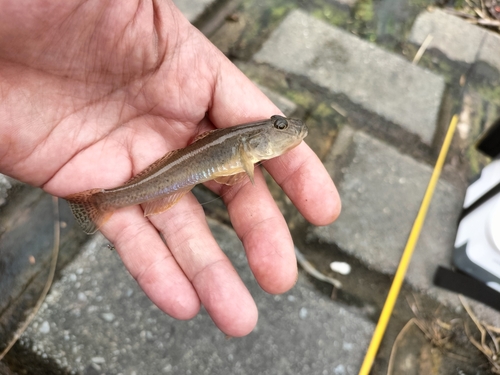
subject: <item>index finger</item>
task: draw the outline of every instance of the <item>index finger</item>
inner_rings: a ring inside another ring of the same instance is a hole
[[[339,196],[336,188],[328,173],[320,160],[307,144],[302,142],[298,147],[281,156],[266,162],[265,167],[306,219],[314,225],[326,225],[334,221],[339,215],[341,206]],[[223,55],[218,52],[219,61],[210,60],[217,65],[218,75],[214,91],[213,104],[209,112],[211,121],[219,127],[232,125],[269,117],[280,112],[278,108],[235,66]]]

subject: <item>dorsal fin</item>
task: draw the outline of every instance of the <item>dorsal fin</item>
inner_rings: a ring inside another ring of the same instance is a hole
[[[204,138],[215,131],[219,130],[218,129],[214,129],[202,133],[196,136],[191,143],[193,143],[200,140]]]
[[[182,149],[177,149],[166,153],[164,156],[157,160],[155,162],[139,173],[123,184],[122,187],[130,185],[135,183],[153,173],[157,170],[164,165],[167,160],[179,152]]]
[[[183,149],[177,149],[169,152],[142,171],[124,183],[122,187],[130,185],[135,183],[147,176],[154,173],[166,163],[166,161]],[[202,133],[198,135],[194,138],[193,143],[204,138],[210,134],[219,129],[214,129]]]

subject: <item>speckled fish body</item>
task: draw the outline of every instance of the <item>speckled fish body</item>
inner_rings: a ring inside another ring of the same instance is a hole
[[[269,119],[222,129],[217,129],[201,134],[187,147],[169,152],[123,185],[110,189],[92,189],[65,197],[68,201],[75,217],[84,231],[89,234],[96,232],[116,209],[142,203],[145,216],[160,213],[171,207],[197,184],[211,180],[230,185],[240,182],[246,175],[253,182],[254,163],[281,155],[299,144],[307,134],[307,128],[301,120],[285,118],[281,116],[273,116]]]

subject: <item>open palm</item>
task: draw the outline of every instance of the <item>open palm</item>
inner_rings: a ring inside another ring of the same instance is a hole
[[[114,2],[82,1],[0,0],[0,150],[0,171],[61,197],[90,188],[110,188],[121,184],[170,150],[183,147],[197,134],[215,127],[225,127],[268,117],[280,112],[259,90],[182,16],[171,2],[139,1]],[[162,214],[145,218],[139,205],[117,211],[100,230],[113,243],[129,271],[156,305],[175,318],[187,319],[196,315],[202,302],[219,329],[229,335],[238,336],[248,334],[256,324],[257,310],[253,300],[232,266],[211,235],[201,207],[190,193],[175,206]],[[272,199],[261,174],[256,170],[255,186],[244,183],[231,187],[210,185],[217,192],[224,188],[224,197],[233,225],[245,248],[251,269],[262,288],[271,293],[285,292],[295,283],[297,273],[292,241],[284,219]],[[266,163],[266,167],[304,216],[315,225],[328,224],[337,217],[340,207],[335,187],[315,154],[303,143],[289,153]]]

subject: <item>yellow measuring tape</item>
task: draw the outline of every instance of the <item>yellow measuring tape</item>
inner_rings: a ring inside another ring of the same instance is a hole
[[[458,116],[454,115],[451,121],[426,191],[420,208],[411,231],[400,262],[376,327],[360,370],[359,375],[368,375],[370,371],[386,329],[398,296],[409,264],[421,231],[427,212],[441,172],[458,122]]]

